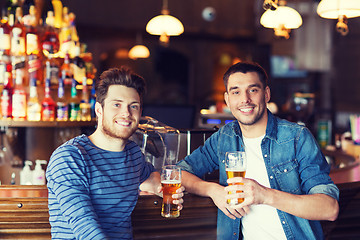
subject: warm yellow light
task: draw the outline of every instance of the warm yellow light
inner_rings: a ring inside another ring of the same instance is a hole
[[[295,9],[285,6],[277,6],[279,7],[275,10],[266,10],[264,13],[261,17],[260,21],[261,25],[262,25],[267,28],[279,28],[283,27],[287,29],[294,29],[299,28],[302,24],[302,20],[301,16]]]
[[[148,48],[146,46],[142,45],[136,45],[130,49],[129,54],[129,58],[133,59],[144,58],[148,58],[150,56],[150,52]]]
[[[338,22],[336,26],[336,30],[343,36],[347,35],[349,31],[347,23],[347,18],[360,17],[360,0],[322,0],[319,4],[317,10],[318,15],[324,18],[331,19],[338,19]]]
[[[341,16],[345,16],[348,18],[359,17],[360,15],[360,0],[322,0],[319,4],[317,8],[317,11],[318,15],[324,18],[331,19],[338,19],[340,15]]]
[[[162,14],[157,16],[153,18],[148,22],[146,26],[146,30],[149,34],[156,35],[161,35],[165,34],[168,36],[176,36],[181,34],[184,32],[184,28],[182,23],[176,18],[170,15],[166,14]]]

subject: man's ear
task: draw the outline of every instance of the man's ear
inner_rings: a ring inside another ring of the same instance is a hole
[[[271,96],[271,94],[269,86],[266,86],[265,91],[265,100],[267,104],[270,100]]]
[[[228,92],[225,92],[224,94],[224,98],[226,105],[230,108],[228,101],[230,101],[228,99],[229,97]]]
[[[98,102],[96,102],[95,105],[95,113],[98,119],[101,118],[101,117],[103,113],[103,109],[100,103]]]

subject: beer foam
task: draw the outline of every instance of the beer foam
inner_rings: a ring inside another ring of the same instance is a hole
[[[225,171],[232,172],[244,172],[247,170],[244,168],[226,168]]]
[[[181,180],[161,180],[161,183],[164,184],[181,184]]]

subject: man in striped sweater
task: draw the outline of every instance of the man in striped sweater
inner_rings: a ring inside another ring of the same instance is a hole
[[[131,214],[138,200],[139,189],[152,192],[161,195],[161,186],[159,174],[150,163],[146,162],[140,148],[133,142],[128,139],[137,128],[141,114],[143,95],[145,91],[145,82],[143,78],[125,68],[114,68],[106,71],[102,74],[97,84],[96,93],[97,97],[95,108],[98,123],[95,131],[91,136],[81,135],[70,140],[59,147],[52,153],[46,173],[47,183],[49,194],[49,209],[52,239],[132,239]],[[184,187],[172,196],[177,199],[173,202],[178,205],[181,210]]]

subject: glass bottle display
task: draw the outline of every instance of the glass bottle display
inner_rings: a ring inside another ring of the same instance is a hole
[[[56,120],[59,121],[67,121],[68,119],[68,105],[65,97],[64,80],[63,75],[63,77],[59,79],[58,94],[58,96],[56,104]]]
[[[71,97],[69,101],[69,109],[68,107],[69,115],[69,120],[72,121],[80,121],[80,100],[77,94],[77,90],[76,88],[77,82],[74,78],[72,82],[71,93]]]
[[[86,76],[83,80],[83,84],[82,85],[83,87],[82,92],[82,96],[80,104],[80,109],[81,121],[91,121],[91,107],[89,101],[89,96],[87,83],[87,79]]]
[[[27,111],[26,110],[27,105],[26,98],[26,92],[23,86],[23,75],[17,73],[20,73],[18,72],[17,71],[15,82],[15,86],[13,91],[12,100],[12,114],[13,120],[25,120]]]
[[[48,77],[45,81],[45,94],[44,98],[42,102],[42,113],[41,115],[42,121],[54,121],[55,119],[55,103],[52,97],[51,98],[50,85],[51,85],[50,80]]]
[[[30,79],[30,88],[29,99],[27,105],[27,120],[32,121],[40,121],[41,119],[41,106],[39,102],[37,90],[37,81],[34,77],[33,79]]]
[[[4,88],[3,89],[1,95],[1,113],[2,119],[12,119],[12,96],[13,92],[12,81],[11,66],[10,64],[5,74]]]

